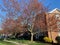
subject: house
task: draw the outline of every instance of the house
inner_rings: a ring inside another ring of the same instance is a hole
[[[56,43],[58,42],[54,39],[58,36],[60,36],[60,10],[56,8],[55,9],[47,13],[46,17],[47,27],[48,33],[48,37],[52,39],[54,43]]]

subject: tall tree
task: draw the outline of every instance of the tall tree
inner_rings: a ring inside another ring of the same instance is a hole
[[[1,7],[2,11],[6,12],[6,16],[1,18],[3,18],[2,26],[3,30],[7,30],[4,32],[9,33],[14,33],[19,32],[19,29],[21,30],[22,29],[20,25],[21,19],[19,16],[21,15],[20,2],[19,4],[18,0],[1,0],[3,1],[3,5],[4,7],[1,6],[2,8]],[[18,24],[19,24],[19,25],[18,26]],[[19,27],[20,27],[21,28],[19,28]]]
[[[5,26],[3,25],[4,28],[6,28],[6,30],[8,29],[9,30],[9,33],[11,30],[13,30],[12,32],[14,32],[14,30],[13,29],[16,29],[16,32],[18,29],[20,31],[22,30],[22,31],[26,31],[27,30],[31,32],[31,41],[33,41],[33,35],[40,31],[46,30],[46,26],[45,25],[46,23],[45,21],[46,21],[46,18],[45,17],[46,15],[45,13],[46,13],[46,7],[42,3],[37,0],[26,0],[27,1],[29,2],[23,3],[22,5],[18,2],[18,0],[3,0],[3,3],[4,3],[4,8],[2,8],[3,11],[6,11],[6,15],[7,17],[6,17],[6,21],[5,20],[3,24],[5,24]],[[21,1],[24,2],[25,0]],[[23,7],[22,9],[21,7]],[[12,27],[12,28],[11,27]],[[44,28],[45,27],[45,28]],[[40,30],[39,30],[40,29]]]
[[[38,2],[38,0],[30,0],[29,4],[24,8],[23,18],[25,22],[23,23],[26,24],[30,27],[27,27],[28,29],[31,33],[31,41],[33,41],[33,35],[37,33],[38,32],[39,32],[38,28],[39,29],[42,29],[40,31],[43,30],[43,27],[45,27],[44,30],[46,30],[45,24],[47,23],[45,23],[46,19],[45,16],[46,16],[45,12],[46,14],[46,9],[42,4],[41,2]],[[34,30],[34,28],[35,28],[35,29]],[[36,29],[38,30],[35,30]]]
[[[54,32],[58,31],[57,25],[57,21],[56,17],[54,13],[51,13],[47,14],[46,18],[47,16],[46,20],[47,18],[47,27],[49,36],[52,40],[52,32]]]

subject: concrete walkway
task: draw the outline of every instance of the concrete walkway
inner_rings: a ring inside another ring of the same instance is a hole
[[[26,45],[28,44],[24,44],[12,41],[4,40],[6,42],[15,43],[13,44],[20,45]]]

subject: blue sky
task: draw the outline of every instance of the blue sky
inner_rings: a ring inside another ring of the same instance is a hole
[[[45,3],[45,5],[49,5],[50,10],[54,10],[52,9],[56,8],[60,9],[60,0],[46,0]]]
[[[44,5],[49,7],[50,10],[52,10],[56,8],[60,9],[60,0],[44,0]],[[0,11],[0,15],[6,16],[5,15],[5,13],[1,11],[1,8]],[[0,5],[3,5],[2,0],[0,0]],[[0,27],[2,22],[1,19],[0,17],[0,19]]]

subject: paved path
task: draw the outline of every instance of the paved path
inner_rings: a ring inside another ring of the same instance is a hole
[[[15,43],[13,44],[20,45],[26,45],[28,44],[24,44],[12,41],[4,40],[6,42]]]

